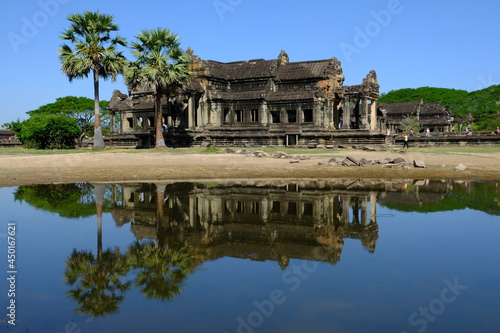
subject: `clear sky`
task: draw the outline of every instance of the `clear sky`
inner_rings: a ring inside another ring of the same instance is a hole
[[[191,47],[202,59],[226,62],[261,58],[274,60],[283,48],[292,61],[318,60],[336,57],[341,61],[347,85],[359,84],[370,70],[376,70],[382,92],[403,88],[415,88],[423,86],[453,88],[471,91],[500,83],[500,0],[352,0],[348,1],[330,0],[209,0],[163,1],[143,0],[139,1],[89,0],[23,0],[2,2],[0,14],[0,61],[3,78],[0,93],[0,124],[27,117],[26,112],[52,102],[57,98],[71,95],[93,98],[92,79],[75,80],[71,84],[61,71],[57,51],[62,41],[59,37],[62,31],[70,25],[66,18],[70,14],[96,10],[113,15],[123,37],[130,41],[142,29],[165,27],[180,35],[183,48]],[[120,76],[116,83],[102,82],[100,91],[101,99],[110,100],[114,89],[127,92]]]

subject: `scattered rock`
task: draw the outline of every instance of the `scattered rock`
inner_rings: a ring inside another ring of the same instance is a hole
[[[226,148],[225,151],[227,153],[235,154],[234,153],[236,152],[234,150],[230,148]]]
[[[253,153],[255,157],[263,158],[266,157],[270,157],[271,155],[263,151],[254,151]]]
[[[372,165],[372,161],[370,160],[364,159],[366,158],[363,158],[359,160],[359,166],[363,166],[361,167]]]
[[[396,164],[401,163],[407,162],[406,161],[405,159],[401,157],[396,157],[398,158],[394,158],[392,163]]]
[[[408,162],[406,162],[402,163],[403,170],[404,169],[410,169],[412,165],[412,164]]]
[[[288,153],[280,151],[276,152],[271,156],[274,158],[291,158],[291,154],[290,156]]]
[[[349,156],[348,156],[343,160],[342,165],[345,166],[359,166],[359,161],[353,157]]]
[[[361,148],[365,151],[375,151],[378,150],[373,147],[369,146],[364,146]]]
[[[288,162],[291,163],[300,163],[300,160],[294,159],[292,159]]]
[[[209,142],[205,141],[201,143],[200,147],[205,148],[210,147],[213,145]]]
[[[307,144],[307,148],[312,149],[316,148],[318,145],[316,142],[310,142]]]
[[[460,171],[464,171],[468,169],[468,167],[462,164],[458,164],[455,168],[455,170]]]
[[[326,145],[325,148],[328,149],[334,149],[335,147],[335,145]]]
[[[342,160],[340,160],[336,158],[333,158],[328,161],[328,165],[333,166],[337,166],[342,165]]]
[[[414,160],[413,163],[414,167],[417,168],[426,168],[425,162],[421,160]]]

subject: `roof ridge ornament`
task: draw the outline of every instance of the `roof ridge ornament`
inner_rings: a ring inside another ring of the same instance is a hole
[[[289,63],[289,57],[287,53],[282,49],[278,57],[278,59],[280,63],[280,65],[283,65]]]

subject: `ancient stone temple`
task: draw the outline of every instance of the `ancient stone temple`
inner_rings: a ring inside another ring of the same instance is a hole
[[[163,117],[168,129],[166,140],[167,144],[183,146],[206,142],[219,145],[279,145],[334,144],[343,142],[384,143],[384,135],[377,130],[377,103],[379,95],[379,87],[375,71],[369,72],[360,85],[343,86],[344,78],[341,63],[336,58],[301,62],[290,62],[286,52],[281,51],[277,59],[269,60],[260,59],[225,63],[201,59],[188,49],[193,77],[183,89],[173,96],[165,97],[163,105]],[[144,89],[132,91],[127,95],[115,90],[109,107],[112,112],[119,112],[121,117],[121,133],[134,135],[142,138],[142,144],[147,146],[154,129],[154,100],[150,91]]]
[[[390,103],[380,103],[378,108],[379,115],[378,120],[379,124],[379,128],[382,132],[385,129],[390,130],[391,133],[397,133],[401,131],[400,127],[407,116],[413,116],[421,124],[421,131],[425,131],[428,127],[431,132],[451,132],[455,122],[451,113],[444,106],[434,103],[424,103],[422,99],[418,101]]]

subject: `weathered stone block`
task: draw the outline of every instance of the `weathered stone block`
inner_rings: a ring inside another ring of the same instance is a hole
[[[346,159],[350,161],[353,165],[359,166],[359,160],[358,160],[355,158],[351,156],[346,156]]]
[[[400,163],[405,163],[406,161],[405,159],[401,157],[398,157],[393,159],[393,163],[397,164]]]
[[[426,165],[424,161],[420,160],[414,160],[413,163],[414,167],[417,168],[426,168]]]

